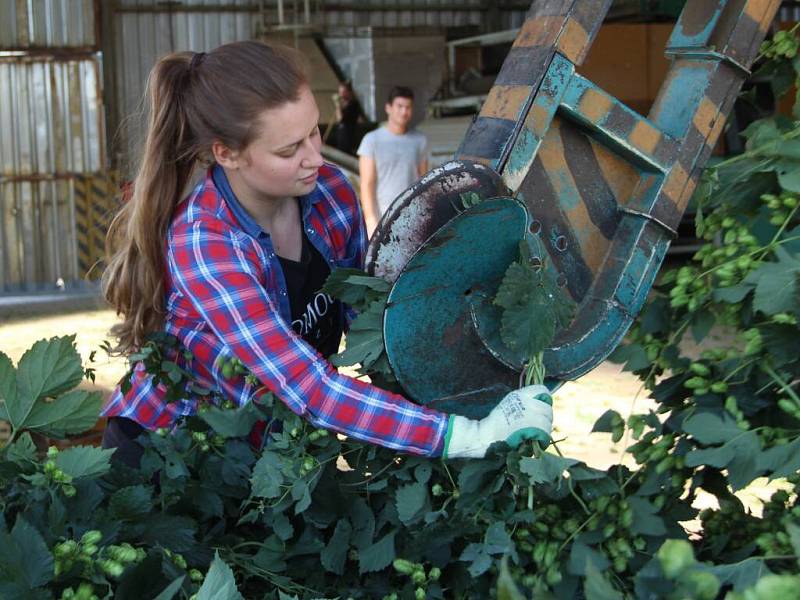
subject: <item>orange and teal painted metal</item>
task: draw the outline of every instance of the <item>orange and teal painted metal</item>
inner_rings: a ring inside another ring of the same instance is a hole
[[[554,346],[545,353],[545,363],[554,385],[589,372],[617,346],[642,306],[701,173],[780,4],[780,0],[688,0],[665,49],[672,66],[649,114],[643,117],[577,73],[608,10],[611,0],[541,0],[534,2],[479,115],[468,130],[454,161],[432,172],[396,200],[379,225],[368,252],[368,269],[395,282],[385,314],[384,329],[388,358],[401,384],[415,400],[472,416],[486,414],[503,390],[516,386],[520,367],[500,344],[491,312],[475,298],[491,297],[509,263],[507,250],[525,236],[540,249],[542,261],[558,272],[579,310],[572,324],[558,333]],[[484,197],[511,196],[486,206],[465,209],[461,199],[466,191]],[[460,263],[485,261],[483,272],[472,269],[465,279]],[[490,215],[506,224],[489,228]],[[524,207],[525,223],[520,225],[520,207]]]

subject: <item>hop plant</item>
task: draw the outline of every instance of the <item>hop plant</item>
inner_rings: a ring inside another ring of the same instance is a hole
[[[793,59],[797,54],[800,47],[800,41],[795,33],[796,27],[789,30],[783,30],[776,32],[772,39],[764,41],[760,48],[761,54],[767,58],[773,59],[780,58]]]

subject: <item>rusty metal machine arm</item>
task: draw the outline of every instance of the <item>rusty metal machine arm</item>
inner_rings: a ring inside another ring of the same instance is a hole
[[[383,218],[368,250],[368,269],[395,282],[385,314],[384,333],[389,362],[408,394],[419,402],[470,416],[485,415],[504,391],[516,385],[521,364],[499,341],[497,318],[488,304],[521,239],[534,237],[543,261],[555,270],[579,309],[572,324],[558,333],[554,346],[545,353],[545,364],[554,384],[581,376],[599,364],[619,343],[643,304],[703,168],[723,128],[727,116],[780,4],[779,0],[688,0],[665,49],[673,63],[650,113],[644,118],[576,72],[600,27],[612,0],[535,0],[482,109],[467,132],[454,161],[430,172],[395,201]],[[506,196],[465,209],[463,194],[473,193],[484,199]]]

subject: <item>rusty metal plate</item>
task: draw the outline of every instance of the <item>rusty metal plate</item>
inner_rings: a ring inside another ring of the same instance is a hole
[[[507,195],[507,188],[498,174],[484,165],[467,160],[458,160],[449,162],[431,171],[394,201],[382,218],[369,244],[366,259],[366,267],[368,272],[393,283],[413,254],[441,227],[464,209],[463,194],[475,193],[482,199]]]

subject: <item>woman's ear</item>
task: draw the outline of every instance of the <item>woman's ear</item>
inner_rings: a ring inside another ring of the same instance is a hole
[[[231,149],[221,142],[216,140],[212,144],[211,149],[215,162],[228,169],[238,169],[240,160],[240,152]]]

